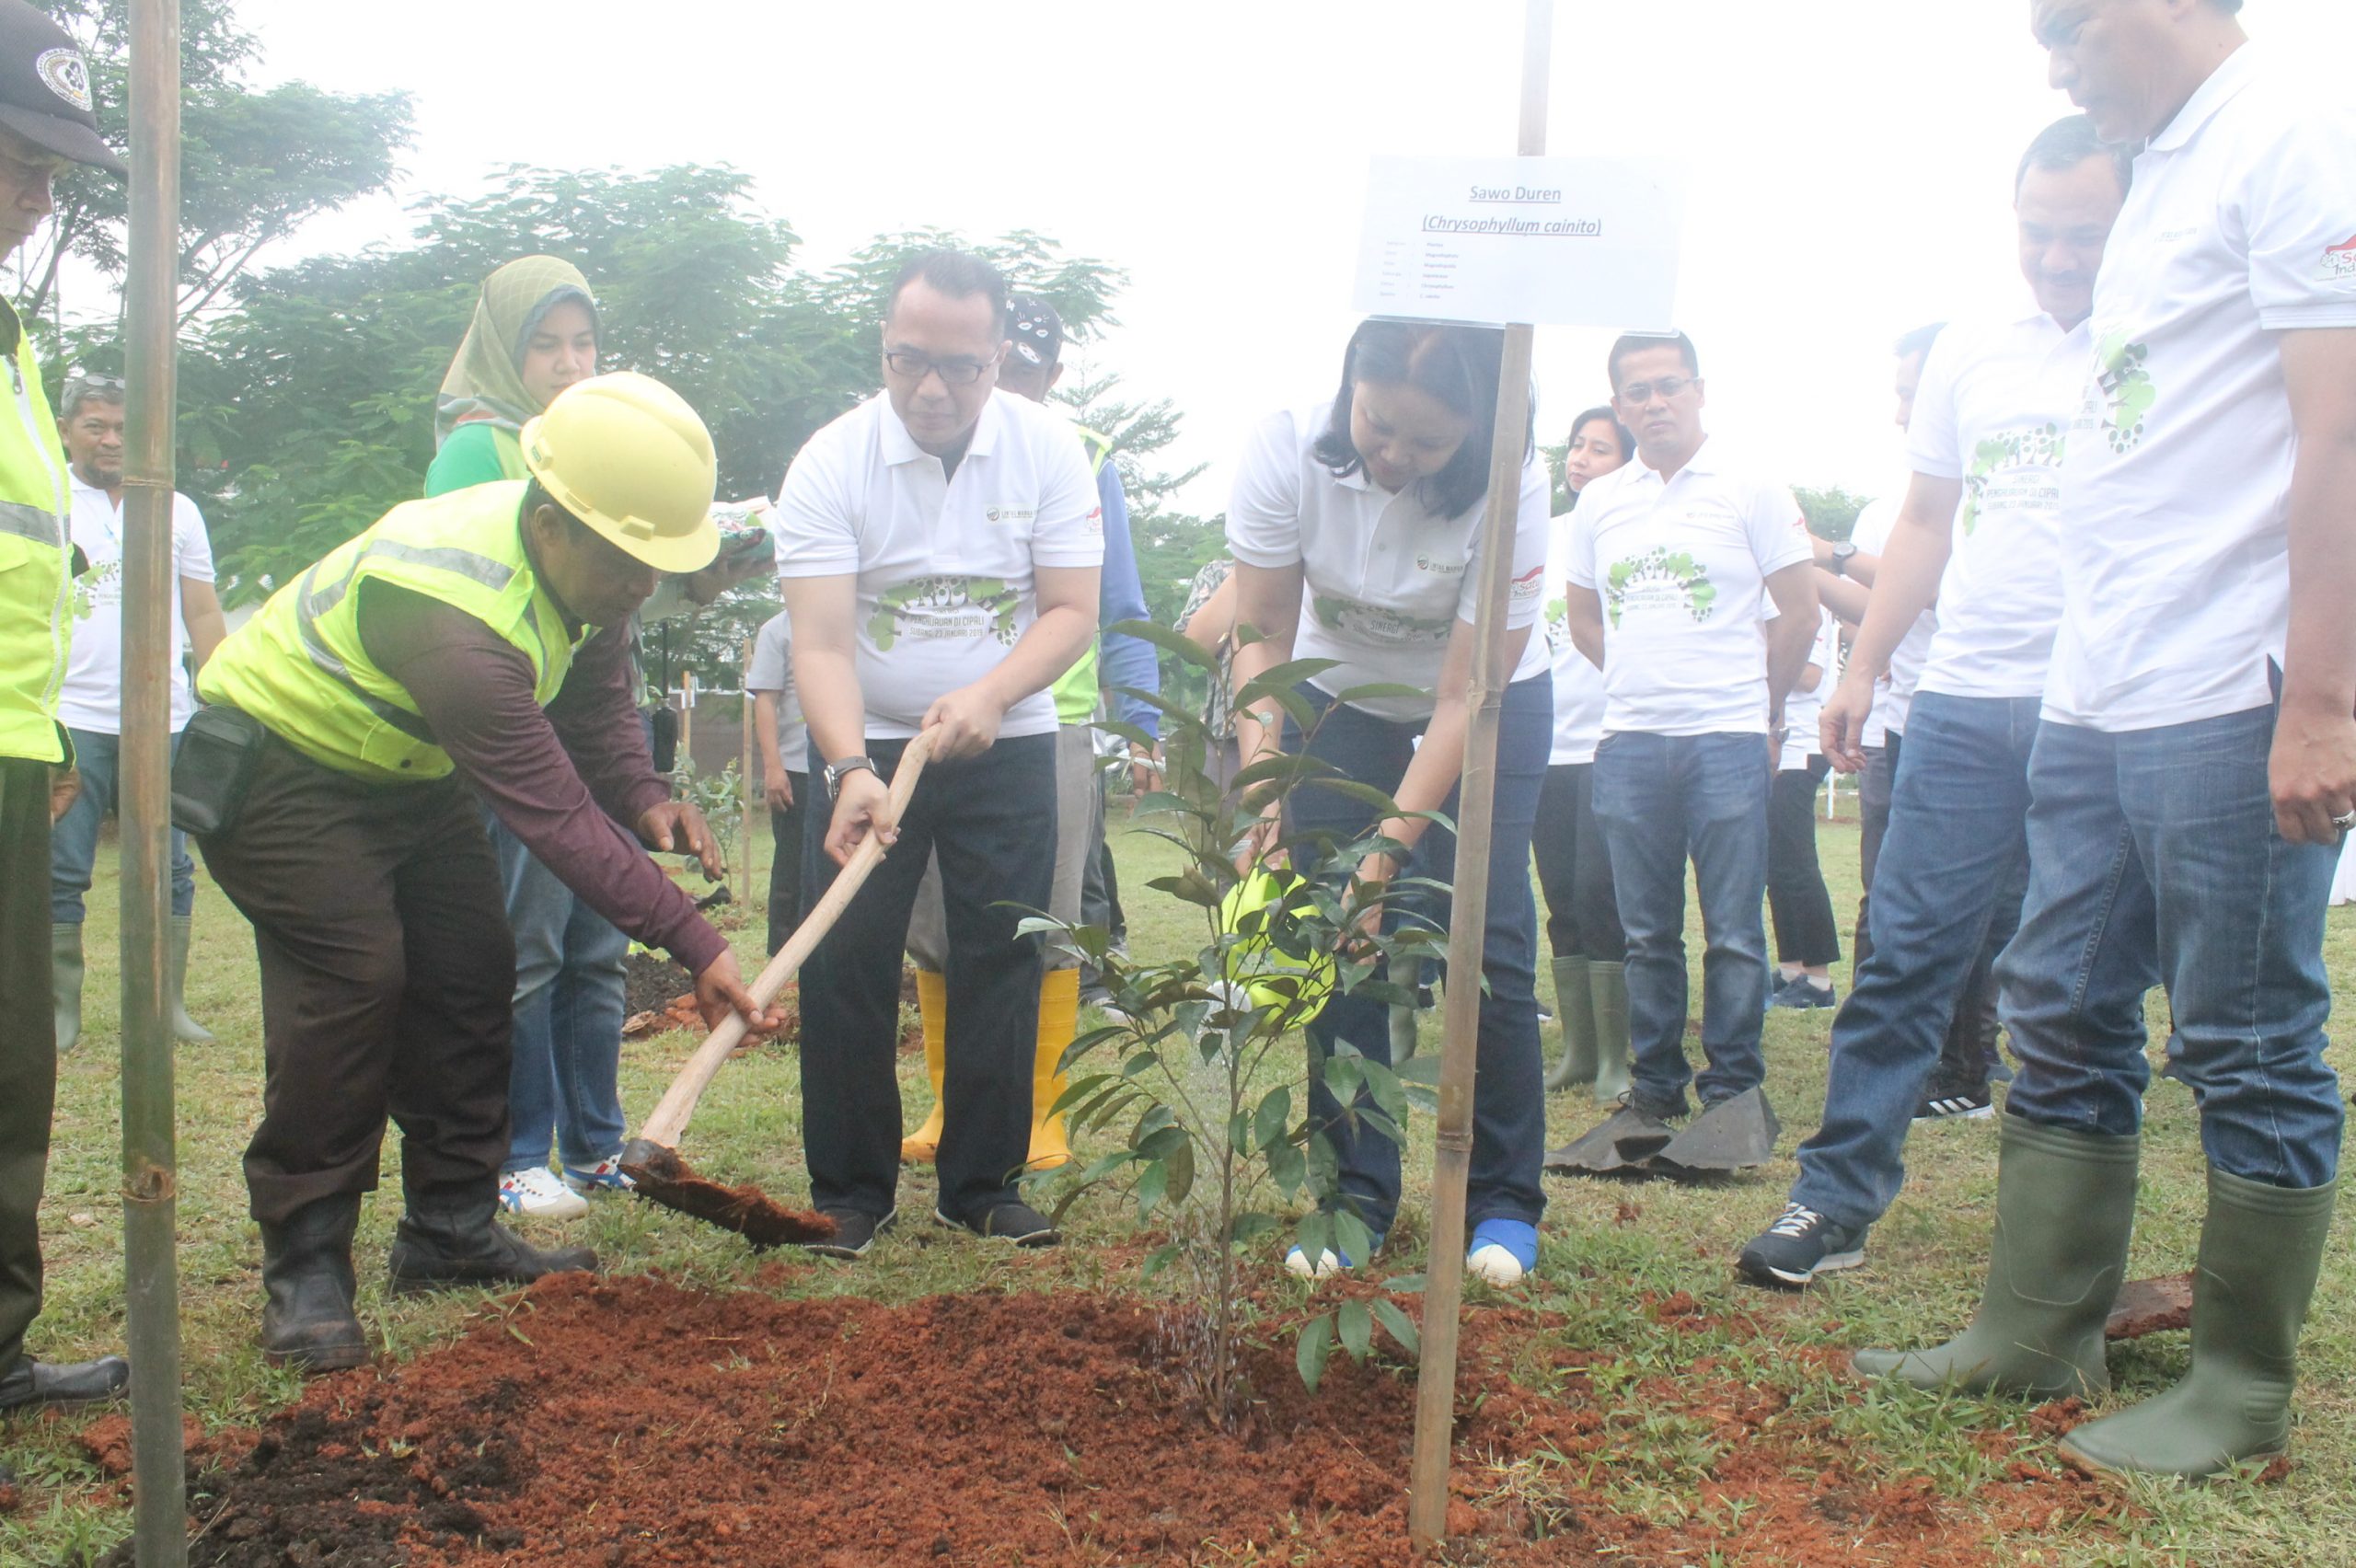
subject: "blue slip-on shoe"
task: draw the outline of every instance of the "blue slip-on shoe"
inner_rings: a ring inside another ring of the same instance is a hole
[[[1539,1247],[1537,1228],[1530,1222],[1503,1217],[1484,1218],[1474,1228],[1465,1263],[1470,1273],[1496,1286],[1508,1286],[1519,1283],[1535,1269]]]

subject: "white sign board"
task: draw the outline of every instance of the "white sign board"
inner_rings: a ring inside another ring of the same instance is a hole
[[[1372,166],[1354,306],[1362,314],[1488,324],[1577,325],[1627,330],[1671,329],[1683,202],[1672,167],[1604,159],[1515,157],[1453,159],[1377,157]]]

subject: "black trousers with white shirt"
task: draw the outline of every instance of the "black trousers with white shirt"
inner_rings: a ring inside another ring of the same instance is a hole
[[[1044,910],[1050,901],[1056,850],[1056,735],[1000,737],[978,756],[929,763],[900,822],[898,839],[801,971],[803,1137],[816,1207],[855,1209],[881,1217],[895,1210],[903,1126],[896,1064],[901,963],[911,913],[930,859],[941,864],[948,943],[943,1131],[936,1160],[941,1214],[963,1223],[1018,1195],[1015,1184],[1028,1157],[1042,956],[1039,939],[1016,934],[1022,909]],[[824,849],[833,806],[814,771],[816,792],[805,815],[803,908],[815,908],[840,870]],[[907,743],[875,739],[868,747],[881,775],[889,780]]]

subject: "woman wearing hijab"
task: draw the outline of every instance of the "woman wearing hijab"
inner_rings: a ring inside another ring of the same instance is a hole
[[[543,410],[560,390],[595,373],[600,322],[584,276],[570,263],[549,256],[527,256],[502,266],[485,281],[470,323],[436,398],[436,455],[428,471],[424,493],[431,496],[483,482],[527,477],[519,449],[521,424]]]

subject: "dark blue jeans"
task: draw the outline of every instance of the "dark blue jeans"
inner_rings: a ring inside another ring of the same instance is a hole
[[[1834,1020],[1824,1124],[1798,1150],[1800,1172],[1790,1199],[1853,1228],[1869,1226],[1885,1211],[1903,1183],[1902,1143],[1940,1055],[1948,1026],[1981,951],[2007,940],[2018,923],[2026,877],[2030,758],[2039,728],[2038,698],[1993,699],[1920,692],[1914,699],[1869,904],[1872,946],[1855,971],[1852,993]]]
[[[1509,685],[1502,700],[1496,765],[1476,1062],[1473,1138],[1466,1201],[1467,1229],[1492,1216],[1537,1223],[1542,1214],[1545,1097],[1535,997],[1537,919],[1529,870],[1532,830],[1553,727],[1551,674]],[[1380,1131],[1348,1123],[1317,1066],[1340,1040],[1376,1063],[1391,1062],[1387,1009],[1361,995],[1335,995],[1311,1022],[1310,1109],[1339,1156],[1339,1197],[1379,1236],[1392,1228],[1401,1192],[1401,1149]],[[1297,689],[1322,717],[1307,752],[1336,766],[1347,778],[1392,794],[1403,779],[1424,723],[1388,721],[1340,705],[1311,684]],[[1312,784],[1296,790],[1288,801],[1288,829],[1356,836],[1373,825],[1374,813],[1365,802]],[[1421,836],[1403,874],[1453,883],[1456,835],[1434,824]],[[1450,922],[1448,901],[1417,904],[1409,913],[1445,930]],[[1288,720],[1284,748],[1298,755],[1305,743],[1298,726]],[[1459,801],[1453,790],[1439,809],[1453,821]]]
[[[82,924],[86,916],[84,897],[92,882],[100,831],[105,817],[118,813],[120,738],[114,735],[75,729],[69,730],[75,750],[75,767],[81,780],[81,794],[52,829],[51,846],[51,919],[55,924]],[[194,888],[193,867],[183,832],[167,828],[170,877],[170,914],[184,917],[192,912]],[[170,744],[176,755],[179,737],[175,734]]]
[[[572,892],[486,810],[483,815],[504,887],[507,917],[515,943],[516,973],[510,1092],[512,1143],[503,1173],[547,1167],[553,1147],[569,1169],[584,1170],[619,1153],[625,1128],[618,1090],[618,1068],[626,1009],[628,937]]]
[[[1768,971],[1763,912],[1768,860],[1769,740],[1763,733],[1719,733],[1678,737],[1632,732],[1605,735],[1598,749],[1594,778],[1595,811],[1603,826],[1629,950],[1626,968],[1634,1104],[1658,1116],[1683,1113],[1690,1080],[1706,1107],[1761,1084],[1764,1069],[1761,1043]],[[1705,932],[1703,1027],[1705,1070],[1694,1077],[1683,1053],[1689,981],[1684,940],[1686,864],[1691,856]]]
[[[2345,1111],[2335,1073],[2322,1060],[2330,995],[2321,951],[2336,847],[2289,844],[2274,829],[2268,766],[2275,717],[2272,708],[2118,735],[2050,722],[2041,726],[2031,762],[2030,878],[2019,931],[1998,963],[2002,1014],[2022,1064],[2006,1109],[2042,1124],[2119,1136],[2138,1131],[2148,1075],[2143,993],[2164,983],[2173,1016],[2165,1072],[2192,1089],[2209,1162],[2231,1175],[2289,1188],[2308,1189],[2334,1181]]]

